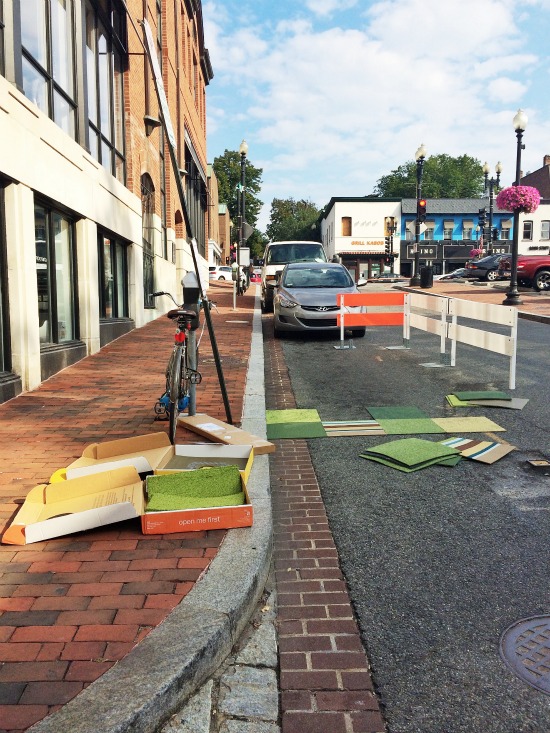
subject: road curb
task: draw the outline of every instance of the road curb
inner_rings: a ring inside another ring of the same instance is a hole
[[[216,670],[228,655],[255,609],[268,577],[272,554],[273,536],[268,455],[255,457],[249,481],[249,491],[254,508],[254,522],[251,528],[235,529],[228,532],[217,554],[207,571],[190,592],[162,623],[157,627],[124,658],[59,710],[28,729],[32,733],[127,733],[152,733],[179,708]],[[256,298],[242,421],[243,428],[265,438],[265,403],[263,346],[258,298]]]

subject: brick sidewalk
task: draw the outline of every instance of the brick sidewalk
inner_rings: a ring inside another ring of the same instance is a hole
[[[282,733],[381,733],[385,728],[371,680],[370,670],[344,580],[340,570],[338,556],[305,440],[277,440],[277,451],[270,456],[271,481],[274,518],[274,558],[278,604],[278,631]],[[264,337],[266,361],[266,405],[268,409],[290,409],[296,406],[281,344],[273,339],[270,319],[264,319]]]
[[[66,703],[124,656],[167,616],[171,609],[188,593],[216,553],[226,531],[211,531],[151,536],[142,536],[138,522],[130,521],[89,532],[26,546],[0,545],[0,733],[22,731]],[[4,529],[28,491],[36,484],[47,482],[52,473],[80,456],[84,446],[92,442],[167,430],[167,422],[154,421],[153,406],[163,391],[164,371],[172,344],[173,325],[165,316],[121,338],[42,384],[39,388],[0,406],[0,532]],[[233,311],[232,283],[213,284],[209,295],[219,306],[212,316],[234,423],[240,421],[250,345],[255,287],[238,299],[238,311]],[[226,416],[206,328],[200,348],[199,368],[204,378],[197,390],[197,410],[226,421]],[[178,442],[197,441],[197,436],[178,427]]]

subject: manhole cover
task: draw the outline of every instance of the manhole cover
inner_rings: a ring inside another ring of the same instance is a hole
[[[550,694],[550,616],[537,616],[517,621],[506,629],[501,637],[500,644],[501,657],[513,672],[528,684],[546,694]]]

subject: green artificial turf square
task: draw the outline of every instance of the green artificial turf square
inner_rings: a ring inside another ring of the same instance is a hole
[[[380,419],[379,422],[382,429],[389,435],[420,434],[433,434],[446,432],[430,418],[413,418],[407,419]]]
[[[321,422],[300,422],[296,423],[283,423],[267,424],[266,431],[268,440],[281,439],[292,439],[326,437],[326,432]]]
[[[488,390],[486,391],[468,391],[454,392],[453,394],[460,400],[466,401],[473,399],[489,399],[510,400],[511,396],[505,392]]]
[[[360,456],[365,458],[382,459],[409,468],[417,466],[422,467],[427,463],[449,458],[461,454],[455,449],[437,442],[415,438],[404,438],[369,448]]]
[[[283,410],[266,410],[266,424],[295,423],[311,423],[320,421],[320,417],[318,411],[314,409],[287,409]]]
[[[379,406],[367,407],[367,409],[370,414],[375,420],[388,419],[428,418],[427,414],[419,408],[415,406],[408,406]]]

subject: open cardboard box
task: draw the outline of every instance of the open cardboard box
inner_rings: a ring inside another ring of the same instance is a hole
[[[234,506],[199,508],[183,510],[144,512],[141,518],[142,530],[144,534],[165,534],[218,529],[225,529],[251,526],[253,522],[253,510],[247,490],[244,472],[240,471],[242,490],[245,496],[245,504]],[[154,473],[164,473],[162,470]]]
[[[53,484],[35,486],[29,493],[13,521],[3,534],[2,544],[24,545],[141,516],[144,511],[144,496],[143,483],[134,467],[126,466],[94,475],[63,481]]]
[[[256,455],[271,453],[275,451],[275,445],[268,441],[245,431],[204,414],[198,414],[191,416],[180,416],[178,419],[178,424],[215,442],[231,445],[252,445]]]
[[[242,445],[230,446],[213,443],[172,445],[167,434],[162,432],[93,444],[85,448],[81,457],[66,468],[66,478],[71,479],[86,476],[124,466],[133,466],[141,475],[158,471],[168,472],[182,470],[191,470],[205,466],[237,465],[240,470],[245,472],[245,482],[252,467],[254,452],[250,445]]]

